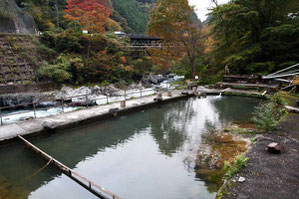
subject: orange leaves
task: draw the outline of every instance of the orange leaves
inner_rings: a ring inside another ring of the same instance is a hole
[[[200,55],[201,47],[201,40],[203,35],[196,22],[193,21],[192,16],[193,8],[188,4],[188,0],[160,0],[151,12],[150,17],[151,17],[150,21],[148,25],[148,34],[152,36],[158,36],[163,40],[164,44],[163,49],[156,53],[154,51],[152,54],[154,61],[164,70],[181,61],[183,57],[186,57],[189,63],[188,63],[192,69],[192,73],[195,74],[195,59]]]
[[[122,64],[126,64],[127,63],[126,58],[127,57],[124,56],[120,57],[120,60]]]
[[[85,29],[93,33],[103,33],[105,30],[105,25],[108,19],[111,14],[111,6],[109,9],[109,6],[107,2],[107,0],[69,0],[66,7],[65,11],[66,15],[64,16],[67,20],[77,22],[82,26],[82,29]]]

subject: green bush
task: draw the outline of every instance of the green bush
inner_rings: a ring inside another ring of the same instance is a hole
[[[38,71],[38,76],[41,78],[46,79],[50,79],[58,83],[69,81],[72,77],[72,76],[69,71],[71,66],[71,62],[64,56],[59,56],[57,59],[55,64],[51,65],[47,64],[49,63],[44,63],[44,64]]]
[[[287,103],[287,102],[279,93],[275,93],[273,97],[271,99],[272,102],[280,105],[286,105]]]
[[[265,104],[261,104],[256,107],[255,106],[255,111],[254,111],[252,120],[255,124],[258,129],[261,130],[265,131],[269,131],[273,130],[276,125],[277,125],[279,120],[282,118],[285,113],[285,110],[277,106],[277,104],[276,104],[272,102]]]

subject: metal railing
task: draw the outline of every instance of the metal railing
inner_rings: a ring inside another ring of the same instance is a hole
[[[43,100],[27,103],[14,105],[12,106],[8,106],[0,107],[0,125],[4,125],[4,117],[18,115],[26,113],[31,113],[32,111],[32,118],[37,118],[37,110],[47,110],[47,108],[60,108],[61,106],[61,112],[63,113],[65,112],[66,102],[71,102],[73,99],[78,98],[77,102],[72,102],[70,107],[78,106],[80,103],[82,108],[84,106],[88,109],[90,105],[91,107],[90,101],[94,102],[102,100],[103,102],[104,103],[95,104],[93,105],[98,105],[98,106],[116,102],[124,101],[140,97],[149,96],[153,94],[157,94],[158,92],[167,91],[171,89],[169,84],[167,84],[166,88],[164,88],[157,90],[151,89],[153,88],[147,89],[140,89],[137,91],[133,91],[129,92],[126,90],[123,91],[123,95],[113,96],[106,95],[106,96],[101,97],[91,98],[92,94],[77,95],[75,96],[62,97],[61,99],[56,99],[52,98],[52,99]],[[14,109],[19,107],[28,107],[24,111],[16,113],[9,113],[4,115],[2,110],[9,110]],[[47,102],[55,102],[52,104],[57,104],[57,105],[40,108],[41,104]]]
[[[121,199],[120,197],[115,194],[91,181],[85,177],[76,172],[60,162],[49,155],[22,137],[23,136],[18,135],[18,136],[30,149],[39,154],[45,159],[56,166],[57,168],[69,177],[75,181],[83,187],[98,197],[102,199]]]

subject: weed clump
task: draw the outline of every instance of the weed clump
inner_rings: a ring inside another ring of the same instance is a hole
[[[243,155],[238,155],[232,163],[230,163],[226,161],[225,161],[223,169],[226,173],[225,172],[225,176],[228,180],[229,179],[236,173],[239,172],[241,168],[246,167],[247,165],[248,158]]]

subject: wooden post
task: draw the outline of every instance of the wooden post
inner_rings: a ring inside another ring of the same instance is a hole
[[[126,101],[124,100],[125,101],[120,101],[120,104],[121,108],[125,108],[126,106]]]
[[[0,109],[0,113],[1,125],[3,125],[2,110],[3,109]]]
[[[109,96],[108,95],[106,96],[107,100],[107,105],[109,102]]]
[[[88,110],[88,95],[86,94],[85,98],[86,96],[86,107]]]
[[[33,103],[34,116],[34,118],[36,118],[36,114],[35,103]]]
[[[196,97],[198,95],[197,92],[197,87],[193,87],[193,93]]]
[[[64,113],[64,100],[65,99],[61,98],[62,106],[62,110]]]

